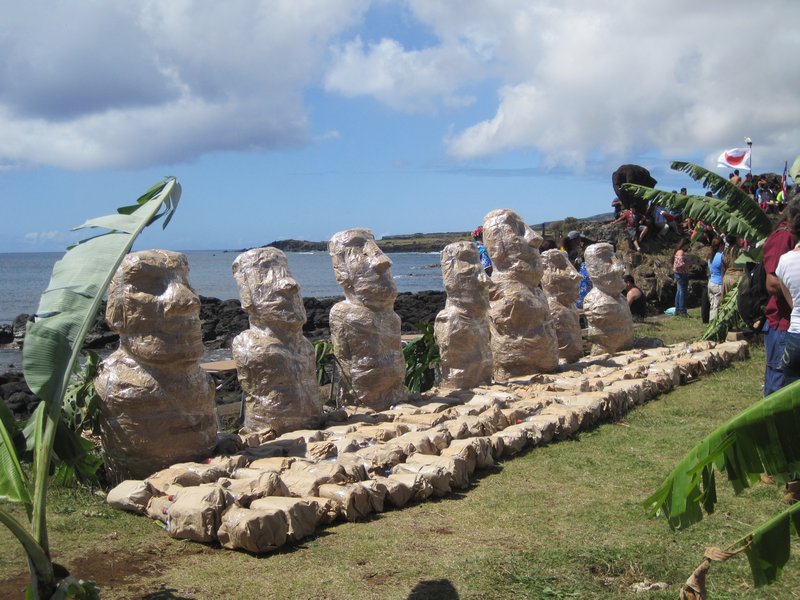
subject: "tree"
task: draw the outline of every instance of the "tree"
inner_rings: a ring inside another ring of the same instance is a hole
[[[82,241],[69,248],[63,258],[56,263],[47,289],[43,293],[33,321],[28,323],[23,351],[23,371],[28,385],[41,401],[32,419],[34,444],[32,472],[30,478],[22,467],[9,430],[0,418],[0,499],[23,504],[27,517],[27,526],[4,509],[0,509],[0,523],[6,526],[22,545],[28,560],[31,578],[27,593],[28,598],[73,597],[95,597],[97,591],[92,583],[85,584],[69,576],[57,576],[50,555],[46,521],[47,492],[56,433],[62,425],[61,413],[63,400],[83,345],[83,341],[97,314],[105,291],[118,266],[144,228],[163,217],[166,228],[178,205],[181,189],[175,178],[170,177],[152,187],[132,205],[117,209],[117,213],[89,220],[77,228],[103,228],[108,231]]]

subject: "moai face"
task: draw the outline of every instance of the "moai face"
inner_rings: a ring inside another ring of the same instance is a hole
[[[129,254],[124,258],[109,287],[106,319],[112,329],[120,334],[121,347],[132,355],[149,362],[186,361],[195,361],[204,355],[199,317],[200,300],[188,282],[189,265],[186,256],[180,253],[162,250],[150,250]]]
[[[269,326],[273,328],[289,327],[294,328],[301,327],[306,321],[306,315],[298,284],[289,271],[287,258],[283,252],[276,248],[269,247],[250,250],[238,256],[231,267],[238,287],[243,308],[248,314],[252,323],[257,326]]]
[[[590,245],[586,249],[584,255],[587,271],[593,285],[609,295],[619,295],[624,288],[623,276],[625,269],[624,265],[618,259],[611,244],[604,242]]]
[[[533,286],[539,285],[542,275],[542,266],[538,249],[543,239],[527,225],[517,213],[509,209],[498,209],[488,213],[484,218],[483,227],[484,244],[493,263],[495,270]]]
[[[339,232],[332,237],[328,245],[336,280],[343,289],[347,300],[361,304],[374,310],[392,308],[397,294],[396,286],[391,273],[392,262],[380,249],[375,242],[373,235],[369,230],[357,228]]]
[[[490,282],[481,265],[479,253],[474,243],[467,241],[462,241],[446,245],[441,254],[441,265],[444,285],[448,298],[462,305],[488,307],[488,299],[487,292]]]
[[[580,281],[582,277],[569,260],[567,252],[555,249],[542,252],[541,257],[544,269],[542,284],[547,294],[558,299],[559,303],[566,304],[573,303],[578,299]]]

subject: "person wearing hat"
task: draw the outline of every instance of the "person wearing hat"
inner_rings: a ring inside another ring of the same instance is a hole
[[[479,252],[482,267],[487,276],[490,277],[493,271],[493,267],[492,262],[483,243],[483,227],[480,226],[473,230],[471,234]]]

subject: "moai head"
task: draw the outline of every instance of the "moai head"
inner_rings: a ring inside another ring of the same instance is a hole
[[[120,347],[140,360],[153,363],[197,361],[204,353],[199,317],[200,309],[200,300],[190,285],[188,279],[189,266],[185,254],[163,250],[150,250],[127,254],[109,285],[106,319],[111,329],[120,334]]]
[[[552,249],[541,253],[541,257],[544,269],[542,284],[545,291],[548,295],[557,299],[560,304],[566,305],[575,303],[578,299],[581,276],[570,261],[566,252],[556,249]]]
[[[509,209],[498,209],[490,212],[484,217],[483,226],[483,235],[485,247],[493,263],[495,271],[506,274],[511,278],[521,281],[531,286],[539,285],[542,275],[542,266],[538,248],[541,244],[543,238],[532,230],[517,213]]]
[[[375,242],[372,232],[367,229],[355,228],[336,233],[329,242],[328,247],[331,257],[336,280],[342,288],[348,301],[360,304],[374,310],[392,309],[397,293],[397,289],[390,270],[392,262],[380,249]]]
[[[239,255],[232,264],[233,275],[238,287],[243,308],[249,315],[251,323],[258,327],[268,327],[272,329],[300,329],[306,321],[306,313],[300,293],[299,285],[289,271],[287,258],[281,250],[271,247],[253,249]]]
[[[441,251],[441,266],[444,285],[448,298],[464,308],[471,307],[483,307],[485,311],[488,306],[488,297],[487,292],[490,281],[482,268],[479,253],[474,243],[467,241],[460,241],[448,245]]]
[[[593,286],[610,295],[615,296],[620,294],[624,287],[623,276],[625,268],[616,256],[613,246],[609,243],[603,242],[590,245],[585,249],[584,258],[588,274],[592,282]]]

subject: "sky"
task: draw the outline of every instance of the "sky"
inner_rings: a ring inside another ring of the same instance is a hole
[[[130,203],[164,176],[175,176],[184,189],[179,208],[168,228],[150,227],[134,247],[182,250],[250,248],[283,238],[322,240],[345,228],[368,227],[378,236],[407,233],[472,230],[492,208],[512,208],[531,224],[610,212],[612,171],[630,162],[648,168],[662,189],[703,190],[685,174],[669,170],[671,160],[691,160],[727,177],[730,170],[716,167],[720,152],[752,142],[753,172],[779,172],[800,153],[800,39],[793,22],[797,0],[762,0],[755,15],[752,1],[624,0],[193,0],[0,0],[0,197],[7,224],[0,229],[0,252],[62,251],[75,237],[71,227]]]

